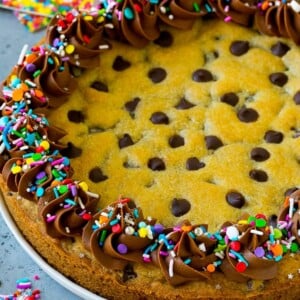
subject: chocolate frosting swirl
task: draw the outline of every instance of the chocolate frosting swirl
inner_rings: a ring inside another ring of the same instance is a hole
[[[208,229],[203,225],[191,225],[189,221],[184,221],[182,224],[173,228],[166,229],[163,233],[158,236],[157,248],[151,255],[152,258],[156,265],[160,267],[165,277],[170,284],[176,286],[191,281],[209,279],[210,274],[206,269],[207,266],[214,263],[218,259],[213,251],[217,243],[215,239],[211,239],[203,233]]]
[[[293,0],[293,1],[282,2],[268,1],[264,4],[260,5],[260,9],[256,12],[255,17],[255,24],[259,31],[264,34],[272,36],[279,36],[289,38],[293,40],[296,44],[300,44],[300,17],[299,10],[300,12],[300,7],[299,3]]]
[[[63,61],[75,66],[85,68],[91,68],[99,65],[99,54],[110,47],[109,43],[103,39],[103,22],[97,21],[98,17],[89,16],[81,14],[71,13],[71,12],[64,16],[57,16],[52,19],[47,32],[46,41],[51,47],[51,49],[61,57]]]
[[[238,235],[234,238],[231,238],[225,235],[225,239],[227,239],[227,246],[225,250],[225,258],[220,267],[221,271],[231,280],[241,282],[245,282],[250,279],[263,280],[268,280],[274,278],[277,273],[277,263],[271,259],[269,260],[264,257],[259,257],[253,253],[258,247],[263,247],[268,240],[269,236],[269,233],[265,227],[256,228],[255,221],[247,224],[233,224],[228,222],[223,225],[223,232],[234,229]],[[236,250],[233,243],[237,243],[239,249]],[[244,265],[245,267],[240,268],[239,263]]]
[[[90,249],[97,261],[106,268],[118,269],[122,270],[130,262],[141,262],[143,250],[151,243],[156,234],[154,224],[156,220],[148,219],[144,219],[141,208],[130,208],[128,204],[129,199],[123,199],[116,202],[110,206],[97,213],[84,229],[83,234],[83,241],[86,247]]]
[[[225,0],[220,0],[212,1],[214,0],[209,0],[210,5],[215,8],[215,13],[222,19],[226,21],[232,21],[238,24],[245,26],[251,26],[253,21],[254,15],[257,9],[254,1],[236,0],[227,1]]]
[[[40,218],[43,220],[46,229],[46,233],[53,238],[70,237],[82,234],[82,229],[95,213],[98,200],[97,195],[89,193],[80,182],[75,182],[71,179],[65,179],[63,182],[53,186],[53,185],[47,188],[43,196],[38,200],[38,209]]]
[[[291,238],[296,240],[299,245],[300,245],[300,236],[299,232],[300,228],[300,190],[297,190],[291,194],[286,200],[283,207],[280,212],[279,215],[279,221],[282,221],[289,229],[290,227],[291,236],[288,236],[288,238]]]

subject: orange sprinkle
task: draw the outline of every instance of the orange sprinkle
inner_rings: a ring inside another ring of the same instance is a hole
[[[28,86],[24,83],[21,83],[20,88],[23,92],[27,92],[29,90]]]
[[[26,62],[29,63],[33,63],[37,57],[37,55],[33,53],[29,54],[28,54],[25,59]]]
[[[99,220],[100,224],[104,224],[108,222],[108,217],[101,215],[99,218]]]
[[[211,273],[213,273],[215,270],[215,266],[213,264],[209,264],[207,267],[207,271]]]
[[[186,232],[190,232],[192,230],[192,226],[187,225],[183,225],[181,228],[182,231]]]
[[[281,256],[283,253],[283,249],[281,245],[279,244],[275,244],[273,245],[272,246],[271,244],[270,249],[274,256]]]
[[[51,186],[54,187],[59,185],[60,183],[61,185],[61,182],[56,180],[54,180],[51,182]]]
[[[262,11],[263,10],[267,10],[269,7],[269,2],[268,1],[264,1],[261,6]]]
[[[44,95],[42,91],[37,89],[35,91],[35,96],[39,98],[42,98]]]
[[[23,95],[24,93],[22,89],[15,89],[12,94],[12,97],[13,101],[21,101],[23,99]]]
[[[31,125],[29,124],[27,124],[26,127],[27,130],[31,132],[33,131],[33,129]]]
[[[286,198],[285,196],[284,205],[283,203],[284,207],[288,207],[290,203],[289,200],[290,197],[288,195]]]

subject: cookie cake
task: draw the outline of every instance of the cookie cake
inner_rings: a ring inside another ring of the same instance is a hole
[[[98,1],[90,11],[75,11],[53,17],[44,40],[32,46],[24,46],[14,67],[1,87],[0,149],[1,185],[3,197],[16,223],[26,238],[47,262],[63,274],[89,290],[104,297],[116,299],[299,299],[300,267],[299,151],[300,75],[300,50],[300,4],[296,1],[249,1],[231,0],[191,1],[187,0],[141,1]]]

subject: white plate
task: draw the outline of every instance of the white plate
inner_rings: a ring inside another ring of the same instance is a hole
[[[40,267],[52,278],[67,289],[76,295],[84,299],[93,300],[106,300],[101,297],[96,295],[82,287],[76,284],[64,276],[48,264],[31,246],[24,237],[16,225],[9,212],[5,203],[3,199],[2,193],[0,193],[0,211],[3,218],[9,229],[12,233],[18,242],[28,255],[33,259],[36,264]]]

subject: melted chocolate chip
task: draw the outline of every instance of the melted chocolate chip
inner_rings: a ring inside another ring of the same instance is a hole
[[[129,112],[134,112],[138,104],[141,100],[139,97],[134,97],[136,98],[132,98],[134,99],[125,103],[125,109]]]
[[[100,81],[94,81],[91,85],[90,87],[99,91],[106,92],[108,92],[109,91],[108,86],[104,83]]]
[[[167,72],[162,68],[158,67],[159,68],[155,68],[151,69],[148,73],[148,76],[154,84],[155,83],[159,83],[163,81],[166,77],[167,76]]]
[[[131,279],[133,279],[137,277],[137,273],[135,272],[134,271],[133,266],[131,264],[127,264],[124,269],[123,271],[123,275],[122,279],[124,283],[125,282]]]
[[[67,114],[68,119],[70,122],[79,123],[84,122],[84,116],[82,112],[77,110],[69,110]]]
[[[261,162],[266,160],[270,157],[270,153],[265,149],[261,147],[257,147],[252,149],[250,155],[252,160],[259,162]]]
[[[256,181],[261,182],[266,182],[268,180],[268,176],[266,172],[262,170],[261,170],[254,169],[249,172],[250,179],[251,178]]]
[[[124,136],[123,137],[119,139],[119,147],[120,149],[133,145],[134,143],[130,135],[128,134],[124,134]]]
[[[273,214],[269,217],[268,222],[269,225],[274,227],[275,229],[277,226],[277,221],[278,219],[277,215]]]
[[[185,143],[184,138],[179,135],[175,135],[169,138],[169,145],[173,148],[177,148],[183,146]]]
[[[174,216],[177,217],[183,216],[185,214],[190,210],[191,206],[190,202],[188,200],[181,198],[174,198],[171,203],[171,211]]]
[[[131,66],[131,63],[123,58],[122,56],[117,56],[114,61],[112,67],[114,70],[120,72],[120,71],[124,71],[125,70]]]
[[[248,41],[235,41],[231,43],[230,47],[230,51],[233,55],[238,56],[240,56],[248,52],[249,48],[250,48],[249,43]]]
[[[63,156],[68,156],[66,157],[73,158],[80,157],[82,153],[82,149],[75,146],[72,142],[68,142],[67,144],[67,148],[63,149],[60,151]]]
[[[225,103],[230,104],[228,105],[234,106],[238,103],[239,99],[239,98],[236,94],[232,92],[227,92],[229,93],[226,93],[222,96],[220,100]]]
[[[150,119],[151,120],[153,124],[169,124],[169,119],[167,115],[165,113],[161,112],[157,112],[153,113]]]
[[[215,150],[223,146],[223,142],[216,136],[212,135],[208,136],[206,136],[205,139],[206,146],[208,150]]]
[[[300,105],[300,91],[296,92],[296,93],[293,98],[293,99],[295,103],[295,104]]]
[[[244,196],[240,193],[236,191],[231,191],[226,194],[226,200],[228,204],[236,208],[240,208],[244,206],[246,201],[245,200]]]
[[[197,170],[201,168],[205,167],[205,163],[199,161],[199,159],[195,157],[191,157],[187,159],[186,164],[186,169],[192,171]]]
[[[78,77],[80,77],[83,71],[81,68],[75,66],[71,66],[70,71],[73,76],[77,78]]]
[[[166,169],[164,161],[162,159],[155,157],[150,159],[149,159],[148,163],[148,167],[154,171],[161,171]]]
[[[97,126],[90,126],[92,127],[88,127],[88,133],[91,134],[99,133],[104,131],[106,130],[101,127]]]
[[[195,106],[195,105],[191,103],[187,100],[185,98],[181,98],[181,99],[177,105],[176,104],[175,108],[181,110],[189,109]]]
[[[285,85],[288,81],[288,77],[285,73],[279,72],[275,72],[277,73],[273,73],[269,75],[269,79],[273,84],[278,86],[281,87]]]
[[[213,80],[213,76],[211,72],[205,69],[199,69],[195,71],[194,71],[192,75],[192,77],[193,81],[198,82],[208,82]]]
[[[154,43],[158,45],[163,48],[165,48],[170,47],[173,43],[173,37],[170,32],[166,31],[162,31],[161,30],[160,35],[155,41],[154,39]]]
[[[238,111],[237,115],[240,121],[247,123],[254,122],[258,119],[259,115],[255,109],[243,107]]]
[[[264,136],[264,140],[268,143],[281,143],[283,139],[283,137],[284,137],[282,133],[277,131],[271,130],[270,130],[266,132]]]
[[[90,180],[95,183],[96,183],[107,180],[108,178],[107,176],[103,174],[102,170],[98,167],[95,167],[89,171],[89,175],[88,175]]]
[[[284,194],[285,197],[289,196],[293,193],[299,189],[297,187],[293,187],[288,189],[287,189]]]
[[[271,46],[271,50],[272,54],[275,54],[273,55],[281,57],[284,56],[290,49],[291,48],[287,45],[281,42],[277,42],[277,43]]]

